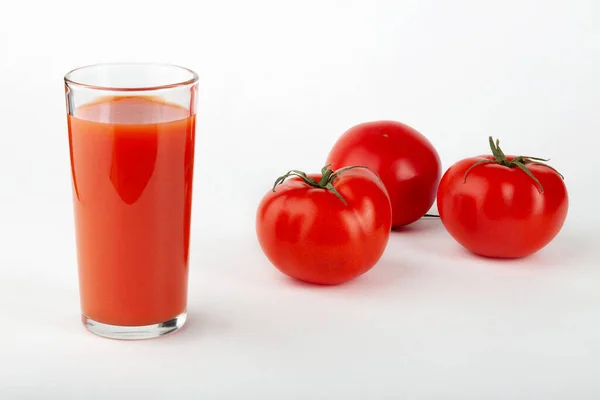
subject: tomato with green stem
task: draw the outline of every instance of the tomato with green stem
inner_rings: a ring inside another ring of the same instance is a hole
[[[561,229],[566,219],[568,208],[568,195],[563,176],[544,162],[549,160],[527,156],[506,156],[497,142],[490,136],[489,141],[492,154],[464,159],[451,166],[442,177],[437,194],[437,206],[442,223],[453,238],[464,247],[472,252],[483,256],[499,258],[516,258],[528,256],[540,250],[553,240]]]
[[[354,166],[333,170],[326,166],[321,171],[321,175],[308,175],[302,171],[292,170],[277,179],[272,190],[265,195],[259,205],[256,217],[256,230],[259,243],[266,256],[275,267],[288,276],[311,283],[328,285],[343,283],[362,275],[373,267],[381,257],[389,239],[391,224],[391,207],[389,197],[384,185],[376,174],[366,167]]]

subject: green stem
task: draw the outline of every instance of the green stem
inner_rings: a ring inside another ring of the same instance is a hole
[[[333,181],[342,174],[349,170],[356,168],[361,168],[370,169],[365,166],[351,166],[343,168],[337,171],[330,169],[330,164],[325,166],[321,170],[321,177],[318,182],[314,179],[309,177],[306,173],[296,170],[290,170],[285,174],[277,178],[273,186],[272,191],[275,192],[278,185],[283,184],[286,179],[293,176],[301,178],[308,186],[315,188],[328,190],[341,200],[344,205],[348,205],[346,201],[336,189],[333,185]]]
[[[534,182],[542,194],[544,191],[543,187],[540,182],[527,167],[527,165],[541,165],[550,168],[555,172],[563,179],[564,179],[563,175],[558,172],[557,170],[550,166],[541,162],[542,161],[548,161],[548,159],[528,156],[518,156],[509,161],[505,154],[500,147],[498,138],[495,142],[491,136],[489,138],[489,143],[492,154],[494,158],[493,160],[484,159],[478,161],[469,167],[464,173],[463,180],[465,183],[469,173],[476,167],[483,164],[494,163],[510,168],[519,168],[529,176]]]
[[[463,179],[463,183],[467,182],[466,181],[467,176],[472,169],[482,164],[491,163],[498,163],[494,160],[483,159],[479,161],[478,161],[469,167],[465,172]]]
[[[564,176],[561,173],[551,166],[547,165],[547,164],[535,161],[528,161],[527,164],[539,165],[547,167],[554,171],[556,173],[564,180]]]
[[[536,184],[538,187],[541,193],[543,193],[543,187],[539,181],[525,165],[524,163],[520,162],[515,162],[513,161],[514,164],[523,171],[532,179],[533,179]]]

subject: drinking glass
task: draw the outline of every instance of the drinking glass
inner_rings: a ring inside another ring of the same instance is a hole
[[[69,72],[64,76],[67,113],[81,314],[84,326],[94,334],[115,339],[145,339],[169,334],[179,329],[186,321],[188,281],[188,269],[194,154],[197,87],[198,75],[189,69],[172,65],[144,63],[115,63],[85,66]]]

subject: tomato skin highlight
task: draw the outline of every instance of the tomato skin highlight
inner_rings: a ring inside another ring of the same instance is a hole
[[[438,189],[437,204],[442,223],[451,236],[465,248],[478,255],[497,258],[517,258],[529,256],[542,249],[555,238],[564,224],[568,210],[568,193],[564,182],[559,174],[547,166],[527,164],[527,167],[539,181],[543,188],[542,192],[531,177],[519,168],[511,168],[494,163],[481,164],[471,169],[465,179],[465,171],[481,159],[494,160],[494,156],[480,156],[461,160],[454,164],[444,173]],[[511,161],[515,156],[506,156]]]
[[[284,274],[305,282],[327,285],[341,284],[362,275],[373,267],[381,257],[389,240],[391,225],[391,207],[387,191],[375,173],[363,168],[356,168],[340,174],[333,182],[333,186],[346,201],[346,206],[336,195],[325,189],[313,188],[299,178],[291,178],[275,188],[275,192],[269,191],[260,202],[256,217],[256,231],[260,246],[271,263]],[[318,181],[320,176],[308,175]]]
[[[350,165],[363,165],[372,169],[380,176],[388,191],[392,206],[392,226],[396,228],[408,225],[418,220],[430,209],[434,202],[437,188],[441,175],[441,165],[440,158],[435,148],[426,137],[408,125],[394,121],[372,121],[353,126],[339,138],[328,155],[327,162],[334,169]]]

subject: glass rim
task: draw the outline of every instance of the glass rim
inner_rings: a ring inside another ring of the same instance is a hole
[[[81,66],[71,70],[64,75],[64,80],[65,84],[77,86],[90,89],[112,91],[122,92],[141,91],[149,91],[174,88],[188,85],[196,83],[199,79],[198,74],[190,69],[176,64],[153,62],[108,62],[106,63],[98,63]],[[71,78],[73,74],[81,70],[101,67],[104,66],[116,66],[163,67],[182,70],[190,74],[190,78],[186,80],[179,80],[175,82],[159,85],[153,85],[134,87],[126,87],[98,85],[88,84]]]

